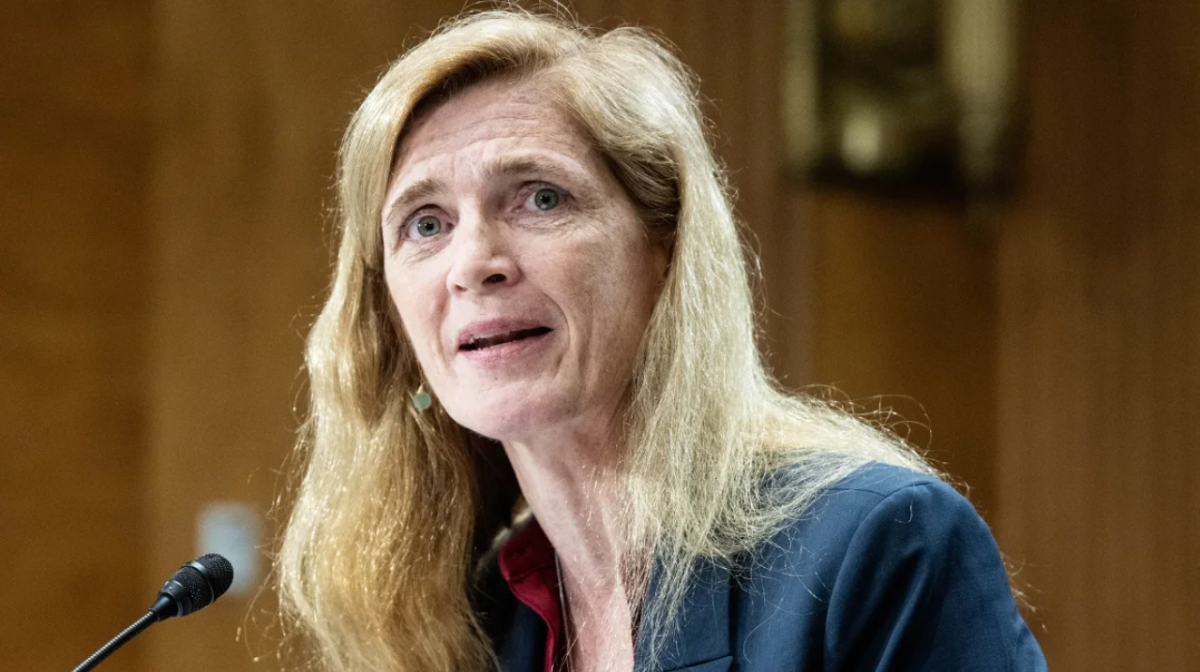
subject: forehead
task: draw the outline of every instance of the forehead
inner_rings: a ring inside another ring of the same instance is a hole
[[[403,182],[411,173],[424,173],[434,169],[478,166],[478,162],[511,152],[541,152],[588,164],[598,159],[593,144],[577,123],[556,103],[545,85],[533,80],[496,80],[473,85],[422,114],[410,123],[399,144],[393,174],[395,183]],[[456,159],[467,159],[468,165],[454,166]]]

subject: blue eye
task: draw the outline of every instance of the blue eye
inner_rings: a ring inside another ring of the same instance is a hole
[[[410,222],[408,229],[408,237],[411,238],[421,237],[426,238],[434,236],[441,232],[442,228],[442,223],[436,216],[430,215],[421,215]]]
[[[551,210],[559,206],[562,196],[559,191],[548,187],[543,187],[534,192],[530,198],[530,204],[539,210],[546,211]]]

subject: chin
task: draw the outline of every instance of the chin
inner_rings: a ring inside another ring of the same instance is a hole
[[[498,441],[526,439],[556,424],[563,416],[562,409],[549,408],[545,405],[527,399],[515,404],[513,399],[504,399],[492,404],[484,400],[458,408],[446,408],[448,414],[460,425],[482,436]]]

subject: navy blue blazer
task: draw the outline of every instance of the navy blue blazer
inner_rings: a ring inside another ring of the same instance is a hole
[[[1045,658],[1014,603],[1003,561],[990,531],[969,502],[942,481],[891,466],[870,465],[826,491],[806,514],[732,570],[707,562],[697,572],[687,594],[681,624],[667,639],[656,661],[646,661],[641,645],[636,648],[635,672],[665,671],[718,672],[728,671],[865,672],[933,671],[1014,672],[1046,670]],[[485,617],[505,672],[543,672],[546,628],[539,615],[509,595],[491,604]]]

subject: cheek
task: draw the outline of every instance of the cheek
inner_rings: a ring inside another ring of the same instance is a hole
[[[585,322],[593,348],[627,348],[629,343],[638,344],[657,298],[660,283],[657,260],[639,240],[632,241],[607,239],[601,243],[583,247],[576,253],[564,256],[562,264],[556,264],[558,276],[554,282],[562,291],[562,300],[572,307],[575,317]]]
[[[414,344],[418,357],[424,364],[428,359],[428,349],[437,343],[436,303],[428,289],[415,280],[414,275],[389,269],[386,278],[390,297],[399,315],[402,327],[410,342]]]

